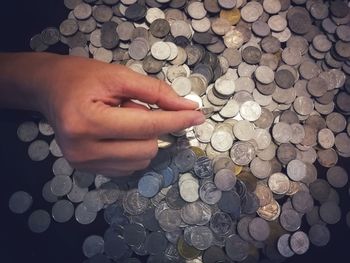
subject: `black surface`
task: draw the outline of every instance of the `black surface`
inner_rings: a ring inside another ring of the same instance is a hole
[[[51,166],[53,158],[49,158],[43,162],[35,163],[29,160],[27,153],[28,144],[20,142],[17,138],[16,131],[19,124],[25,120],[33,119],[32,114],[25,112],[0,110],[0,174],[1,178],[0,201],[0,262],[9,263],[16,262],[49,262],[54,263],[69,262],[81,262],[85,259],[81,251],[81,246],[85,237],[91,234],[103,234],[106,224],[100,215],[93,224],[86,226],[80,225],[73,220],[66,224],[52,223],[48,231],[43,234],[32,234],[27,227],[27,220],[30,212],[20,215],[12,214],[8,208],[8,198],[14,191],[23,190],[28,192],[34,197],[34,209],[43,208],[50,212],[52,205],[44,202],[41,196],[42,185],[52,177]],[[62,20],[66,18],[68,13],[63,4],[63,0],[7,0],[6,2],[2,1],[0,9],[1,34],[0,41],[0,51],[4,52],[21,51],[29,51],[29,38],[48,26],[58,26]],[[325,248],[317,248],[312,246],[306,255],[295,257],[285,262],[348,262],[350,231],[346,226],[344,217],[341,222],[334,226],[329,226],[331,233],[331,241]],[[341,197],[341,204],[344,215],[350,208],[349,203],[348,186],[340,191]],[[65,54],[68,49],[60,44],[50,50]],[[347,164],[347,171],[350,172],[349,161],[341,160],[343,165]],[[324,169],[320,173],[324,177]]]

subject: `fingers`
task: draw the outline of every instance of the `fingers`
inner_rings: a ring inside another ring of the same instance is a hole
[[[101,174],[115,176],[124,176],[132,174],[135,171],[142,170],[148,167],[152,159],[157,153],[158,149],[157,144],[157,139],[152,140],[134,141],[127,140],[86,142],[74,154],[74,156],[70,155],[68,159],[72,165],[74,167],[78,169]]]
[[[128,108],[132,108],[139,109],[148,110],[150,109],[146,107],[146,106],[136,102],[128,100],[128,101],[123,102],[121,105],[121,107]]]
[[[118,69],[118,79],[114,85],[115,89],[115,95],[120,96],[126,98],[137,99],[144,102],[152,104],[156,104],[160,107],[167,110],[188,110],[195,109],[199,106],[197,103],[183,98],[179,96],[174,92],[172,88],[163,81],[153,78],[142,75],[131,70],[125,67],[120,66]]]
[[[104,160],[95,160],[97,161],[92,161],[81,163],[75,166],[78,170],[83,170],[92,173],[101,174],[115,177],[120,176],[128,176],[132,174],[137,171],[142,170],[148,167],[149,163],[149,161],[136,161],[128,163],[124,163],[112,161]]]
[[[103,159],[112,161],[116,162],[121,161],[126,164],[129,162],[149,160],[153,159],[156,155],[158,151],[157,139],[150,139],[148,140],[133,140],[99,141],[96,145],[92,145],[94,154],[98,159]]]
[[[128,139],[145,139],[156,138],[160,135],[178,131],[192,126],[201,124],[205,121],[205,117],[201,112],[184,110],[182,111],[148,111],[132,108],[114,108],[105,106],[102,110],[100,114],[97,115],[96,124],[100,131],[101,135],[111,138]]]

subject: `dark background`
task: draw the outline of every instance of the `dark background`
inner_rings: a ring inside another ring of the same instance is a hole
[[[51,156],[42,162],[35,163],[30,160],[27,154],[28,144],[19,141],[16,134],[17,126],[25,120],[38,120],[35,114],[28,112],[0,110],[0,178],[1,182],[0,197],[0,262],[9,263],[16,262],[50,262],[54,263],[65,262],[69,263],[81,262],[85,259],[80,248],[85,237],[92,234],[102,235],[107,226],[100,214],[94,223],[85,227],[71,219],[69,223],[61,224],[53,222],[48,231],[42,234],[32,234],[28,228],[27,221],[30,212],[20,215],[12,214],[8,208],[8,199],[13,192],[20,190],[28,191],[33,197],[34,201],[31,211],[42,208],[50,212],[52,204],[49,204],[42,199],[41,192],[43,184],[52,177],[51,166],[54,158]],[[63,0],[9,0],[1,3],[0,10],[0,52],[9,52],[29,51],[29,41],[32,36],[48,26],[58,26],[67,16],[69,11],[64,7]],[[341,204],[344,216],[339,224],[329,227],[331,234],[331,241],[325,248],[318,248],[311,245],[310,249],[304,256],[296,256],[286,262],[349,262],[350,236],[350,231],[345,222],[345,213],[350,210],[348,190],[348,186],[339,191],[341,196]],[[48,51],[65,54],[69,51],[66,46],[59,44]],[[349,173],[349,162],[342,159],[341,164],[346,165]],[[325,170],[320,170],[321,177],[325,176]]]

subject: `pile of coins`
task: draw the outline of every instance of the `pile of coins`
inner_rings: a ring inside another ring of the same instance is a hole
[[[109,227],[102,236],[94,235],[87,237],[83,244],[83,252],[89,262],[140,262],[140,255],[148,262],[256,262],[266,259],[279,263],[290,257],[306,253],[310,245],[325,246],[331,240],[327,224],[336,224],[342,219],[338,189],[348,185],[348,172],[338,164],[338,156],[350,157],[350,123],[347,117],[350,113],[350,10],[348,1],[296,0],[214,0],[194,1],[172,0],[65,0],[64,4],[71,12],[58,28],[47,28],[32,38],[30,44],[34,51],[42,51],[59,42],[69,45],[69,55],[93,58],[108,63],[122,64],[139,73],[166,81],[178,95],[196,101],[209,118],[203,124],[159,138],[160,150],[148,169],[126,181],[75,171],[64,158],[53,136],[54,132],[48,123],[23,122],[18,128],[18,138],[29,143],[28,156],[34,161],[44,160],[50,153],[57,158],[52,167],[54,177],[44,185],[42,195],[47,202],[53,203],[51,215],[56,222],[68,222],[74,215],[77,223],[91,224],[101,210]],[[31,230],[37,233],[44,232],[50,225],[51,217],[45,210],[36,210],[29,216],[28,223]],[[19,190],[10,197],[9,208],[16,213],[25,213],[34,201],[28,193]],[[316,164],[327,168],[326,175],[318,174]],[[45,139],[37,139],[39,133],[52,139],[49,145]],[[350,227],[350,212],[345,217]],[[309,227],[301,226],[304,217]]]

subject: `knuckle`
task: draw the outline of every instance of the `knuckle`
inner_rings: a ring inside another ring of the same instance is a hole
[[[65,118],[61,125],[61,130],[64,136],[69,139],[76,139],[80,137],[84,132],[84,130],[82,127],[81,121],[75,120],[74,118],[70,117],[66,118]]]
[[[159,104],[162,96],[163,94],[166,95],[171,94],[172,89],[171,88],[170,86],[166,84],[163,80],[157,78],[155,88],[155,92],[156,96],[155,97],[156,99],[154,103],[157,104]]]
[[[144,129],[144,133],[147,138],[152,138],[157,137],[158,133],[158,124],[155,118],[151,118],[146,124]]]

